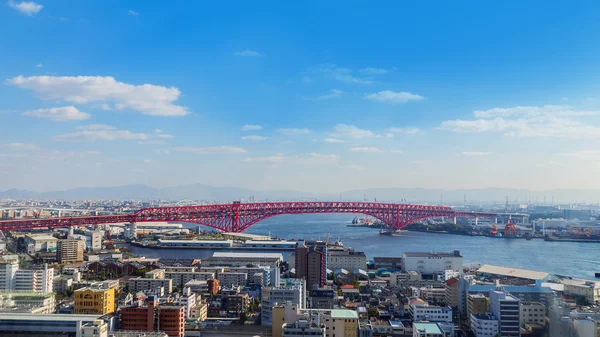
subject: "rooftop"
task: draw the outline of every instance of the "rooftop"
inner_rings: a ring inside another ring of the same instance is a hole
[[[504,290],[510,293],[552,293],[552,289],[550,287],[540,286],[501,286]],[[491,290],[497,289],[495,285],[470,285],[468,292],[488,292]]]
[[[278,259],[283,260],[283,257],[281,253],[267,253],[247,252],[216,252],[212,254],[212,258],[247,258],[274,259]]]
[[[520,278],[534,280],[543,280],[549,278],[550,274],[546,272],[533,271],[529,270],[514,268],[509,268],[500,266],[488,265],[486,264],[477,270],[478,273],[490,274]]]
[[[101,315],[90,315],[68,314],[54,314],[50,315],[46,314],[38,314],[16,313],[6,313],[2,312],[2,320],[9,320],[32,321],[92,321],[100,319]]]
[[[58,239],[50,235],[44,234],[28,234],[25,236],[35,240],[54,240],[58,241]]]
[[[435,334],[444,335],[444,332],[437,323],[425,322],[416,322],[414,323],[413,324],[413,328],[419,331],[423,331],[427,334]]]
[[[403,253],[405,257],[462,257],[459,251],[455,251],[450,253],[432,251],[430,252],[405,252]]]
[[[356,311],[351,310],[337,309],[333,309],[332,308],[331,313],[332,318],[341,319],[358,319],[358,315]]]

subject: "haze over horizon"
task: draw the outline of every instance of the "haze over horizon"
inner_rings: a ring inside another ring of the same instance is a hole
[[[473,1],[437,4],[385,2],[365,6],[346,2],[278,3],[235,3],[235,12],[230,2],[206,3],[194,2],[176,6],[168,2],[71,2],[56,0],[21,6],[14,2],[0,4],[0,20],[11,32],[0,36],[0,173],[0,192],[13,188],[36,191],[52,191],[76,188],[141,184],[161,188],[193,183],[261,190],[288,190],[328,194],[361,189],[384,188],[474,189],[499,188],[539,191],[559,189],[600,189],[600,80],[600,49],[592,42],[600,38],[599,1],[570,6],[539,1],[487,3]]]

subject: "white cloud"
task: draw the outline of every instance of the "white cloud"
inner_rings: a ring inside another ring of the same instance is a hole
[[[70,21],[70,19],[65,17],[61,17],[58,19],[62,22],[66,22]]]
[[[600,115],[600,111],[583,111],[577,110],[567,105],[546,105],[541,107],[533,106],[518,106],[510,108],[494,108],[487,110],[478,110],[474,112],[475,117],[480,118],[484,118],[503,117],[503,118],[515,116],[532,117],[566,117],[585,116]]]
[[[163,145],[167,143],[163,140],[147,140],[145,141],[138,141],[138,144],[142,145],[146,144],[147,145]]]
[[[353,152],[372,153],[378,153],[385,152],[380,149],[376,147],[351,147],[349,151]]]
[[[487,156],[491,154],[491,152],[481,152],[465,151],[461,153],[463,156],[472,157],[478,157]]]
[[[422,131],[418,128],[414,127],[392,127],[388,129],[387,130],[387,131],[393,134],[408,134],[408,135],[420,133],[418,132]]]
[[[548,116],[541,117],[510,119],[499,117],[492,119],[458,120],[442,121],[440,128],[456,132],[471,133],[494,132],[500,132],[507,136],[518,137],[551,137],[569,139],[600,139],[600,128],[595,126],[585,124],[579,121],[569,118],[564,118]]]
[[[318,72],[323,73],[332,78],[341,82],[352,84],[369,84],[373,83],[372,78],[366,77],[357,77],[353,75],[353,71],[350,69],[339,67],[333,64],[327,64],[317,67],[316,70]]]
[[[136,85],[116,81],[113,77],[105,76],[36,76],[28,77],[18,76],[7,80],[8,84],[27,89],[31,89],[45,99],[57,100],[61,99],[68,102],[83,104],[93,102],[114,103],[117,110],[131,110],[149,115],[172,116],[183,116],[189,113],[186,107],[174,104],[179,98],[181,93],[176,87],[167,87],[148,84]]]
[[[387,73],[388,72],[386,69],[370,67],[367,67],[362,69],[361,68],[360,72],[366,75],[382,75]]]
[[[73,121],[89,119],[91,115],[87,113],[79,111],[78,109],[73,106],[67,106],[65,107],[61,107],[45,109],[40,109],[27,111],[23,112],[23,115],[33,117],[35,117],[57,121]]]
[[[333,131],[330,135],[333,137],[341,137],[358,138],[373,137],[376,135],[372,131],[368,130],[361,129],[353,125],[342,124],[338,124],[334,126]]]
[[[243,162],[250,163],[262,163],[277,164],[281,164],[286,158],[285,156],[281,154],[276,154],[278,155],[263,157],[248,157],[244,159],[243,158]]]
[[[150,138],[147,134],[137,133],[127,130],[120,130],[108,125],[94,124],[90,125],[77,127],[78,131],[73,133],[54,136],[54,139],[58,141],[88,141],[86,142],[103,141],[128,140],[139,140],[144,141]]]
[[[257,125],[248,124],[241,127],[241,131],[254,131],[261,130],[263,126]]]
[[[577,151],[561,153],[559,153],[563,156],[580,159],[585,160],[596,160],[600,159],[600,150],[579,150]]]
[[[344,92],[342,90],[336,89],[330,89],[328,94],[326,94],[322,95],[317,98],[319,100],[324,100],[336,98],[340,98]]]
[[[578,110],[566,105],[546,105],[541,107],[531,106],[518,106],[510,108],[495,108],[487,110],[480,110],[473,112],[477,119],[467,120],[448,120],[441,123],[440,128],[456,132],[480,133],[485,132],[498,132],[508,136],[519,137],[548,137],[570,139],[581,139],[596,140],[600,139],[600,127],[584,123],[579,117],[600,116],[600,111],[588,110]]]
[[[255,141],[263,141],[267,139],[267,137],[256,135],[248,135],[250,136],[245,136],[241,137],[242,140]]]
[[[31,16],[39,13],[44,6],[36,3],[32,1],[28,1],[14,2],[13,0],[9,0],[7,4],[8,4],[8,6],[20,12],[25,15]]]
[[[0,148],[6,148],[18,150],[35,150],[40,148],[36,145],[34,144],[22,143],[11,143],[1,144],[0,142]]]
[[[129,9],[128,12],[129,15],[134,16],[139,16],[139,13],[133,10]]]
[[[156,152],[156,154],[163,155],[169,155],[170,153],[170,151],[165,149],[158,149],[154,152]]]
[[[239,147],[231,146],[202,147],[184,146],[182,147],[175,147],[174,150],[178,152],[183,152],[195,154],[200,155],[205,155],[226,154],[243,154],[248,152],[244,149]]]
[[[385,102],[389,103],[398,104],[406,103],[410,101],[419,101],[424,99],[424,97],[417,94],[406,92],[396,92],[388,90],[384,90],[379,92],[365,95],[364,98],[368,100],[380,102]]]
[[[174,138],[174,136],[169,134],[160,133],[156,133],[155,132],[154,137],[165,139],[169,139]]]
[[[350,165],[343,166],[343,168],[358,170],[364,170],[364,168],[360,166],[352,164]]]
[[[288,136],[292,136],[303,135],[311,133],[310,129],[304,128],[280,128],[276,130],[283,135]]]
[[[143,162],[148,164],[149,163],[153,162],[150,160],[152,159],[144,159]]]
[[[390,150],[387,152],[394,153],[398,153],[396,154],[403,153],[403,151],[401,150]]]
[[[261,57],[263,56],[260,52],[252,50],[242,50],[244,51],[239,51],[234,54],[238,56],[251,57]]]
[[[37,63],[35,67],[38,68],[42,68],[43,66],[43,64],[42,63],[38,63],[38,65]]]
[[[345,141],[340,139],[332,138],[325,138],[323,141],[327,143],[344,143]]]
[[[243,162],[250,163],[266,163],[270,164],[277,165],[285,163],[290,164],[320,165],[326,165],[335,164],[340,160],[339,156],[334,154],[329,154],[309,153],[307,154],[291,156],[286,156],[282,154],[277,154],[272,156],[258,157],[248,157],[243,160]]]

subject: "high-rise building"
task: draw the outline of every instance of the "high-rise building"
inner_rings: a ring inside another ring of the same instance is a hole
[[[327,276],[327,271],[328,251],[326,243],[322,242],[314,242],[310,243],[306,242],[299,245],[296,249],[296,263],[295,267],[296,273],[296,278],[306,280],[307,289],[312,289],[315,287],[322,287],[326,284]]]
[[[83,261],[84,246],[84,242],[81,240],[69,239],[64,240],[59,240],[57,247],[57,258],[58,262],[62,264],[66,263],[79,262]]]
[[[33,268],[19,269],[19,259],[17,255],[7,255],[0,258],[0,291],[3,292],[14,292],[12,291],[23,292],[52,293],[53,289],[54,269],[45,264],[40,268]]]
[[[94,284],[94,285],[75,290],[74,295],[74,314],[104,315],[115,312],[115,289],[107,287],[102,284]]]
[[[290,279],[284,279],[279,287],[263,287],[261,297],[261,324],[264,326],[272,326],[272,310],[275,305],[289,303],[294,305],[298,308],[304,308],[306,299],[306,284],[304,280]]]
[[[500,288],[501,289],[490,291],[490,310],[492,314],[499,322],[499,333],[500,337],[520,337],[521,333],[520,328],[521,324],[520,315],[520,300],[517,298],[509,294]]]
[[[459,288],[459,282],[458,278],[451,278],[445,281],[445,295],[444,300],[446,304],[447,305],[453,308],[457,308],[458,306]]]
[[[87,237],[86,241],[88,241],[88,248],[92,250],[101,250],[102,248],[102,239],[104,235],[104,231],[90,231],[85,233]]]

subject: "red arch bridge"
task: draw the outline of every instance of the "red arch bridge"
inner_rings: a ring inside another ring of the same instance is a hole
[[[445,206],[434,206],[369,202],[278,202],[244,203],[235,202],[230,204],[222,204],[195,206],[182,206],[147,208],[141,209],[135,213],[124,215],[116,215],[30,219],[0,221],[0,230],[11,230],[78,226],[130,222],[129,223],[151,222],[185,222],[203,225],[227,232],[242,232],[258,222],[274,216],[286,214],[317,214],[342,213],[363,214],[376,218],[395,229],[401,229],[412,223],[425,219],[447,217],[496,218],[495,214],[487,213],[459,212]]]

